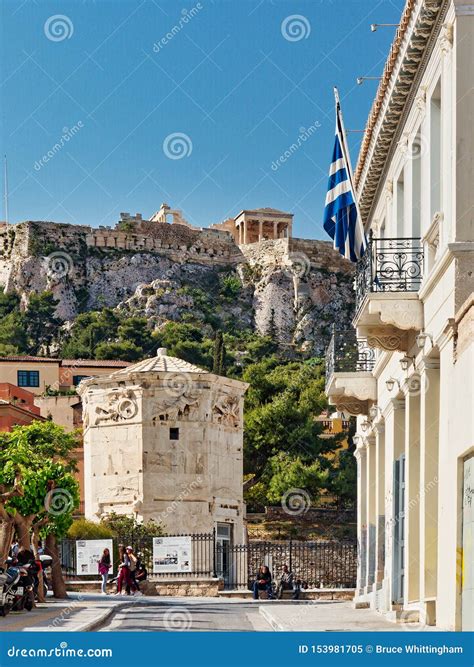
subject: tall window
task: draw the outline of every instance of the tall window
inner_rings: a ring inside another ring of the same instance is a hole
[[[17,372],[17,383],[19,387],[39,387],[39,371],[22,370]]]
[[[404,210],[405,201],[404,178],[404,170],[402,169],[396,183],[396,232],[394,236],[399,237],[404,237],[404,217],[405,219]]]
[[[412,229],[411,236],[417,238],[421,236],[421,168],[422,144],[420,131],[419,130],[414,140],[411,151],[412,161]]]
[[[442,172],[441,157],[442,144],[441,137],[441,81],[439,81],[431,97],[430,104],[430,201],[431,199],[430,212],[431,220],[436,212],[441,211]]]

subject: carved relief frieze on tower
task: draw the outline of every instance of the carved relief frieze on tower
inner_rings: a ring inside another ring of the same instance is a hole
[[[212,410],[212,420],[216,423],[232,427],[238,427],[240,422],[240,402],[238,397],[230,394],[222,394],[217,397],[214,403]]]
[[[106,402],[96,405],[94,413],[93,426],[107,421],[116,422],[129,420],[134,418],[138,411],[138,405],[136,396],[132,389],[121,389],[109,391],[106,395]]]

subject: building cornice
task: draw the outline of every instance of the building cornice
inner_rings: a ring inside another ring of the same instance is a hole
[[[362,219],[367,223],[380,188],[383,186],[383,176],[397,146],[405,122],[419,88],[419,83],[425,69],[449,7],[449,0],[407,0],[397,33],[389,54],[378,90],[368,119],[356,169],[355,176]]]

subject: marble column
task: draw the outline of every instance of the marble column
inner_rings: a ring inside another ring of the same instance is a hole
[[[259,236],[259,240],[260,242],[263,238],[263,222],[261,219],[259,222],[259,233],[258,231]]]
[[[438,459],[439,437],[440,368],[439,359],[433,359],[424,357],[420,366],[421,392],[420,421],[420,597],[422,620],[429,624],[435,623],[435,602],[437,594],[438,540]]]
[[[395,508],[394,467],[395,461],[404,453],[404,437],[405,401],[401,399],[392,399],[384,412],[385,428],[385,549],[384,576],[384,607],[386,611],[390,610],[392,603],[396,600],[399,583],[398,574],[395,569],[395,530],[400,519],[395,516]]]
[[[245,220],[242,222],[243,226],[243,244],[247,244],[248,240],[248,232],[247,221]]]
[[[377,486],[376,479],[376,442],[375,435],[371,434],[366,439],[366,447],[367,469],[366,481],[367,521],[367,564],[366,569],[367,577],[366,584],[368,593],[372,591],[372,586],[375,580],[376,546],[376,490]]]
[[[278,222],[274,222],[273,225],[273,238],[276,239],[278,238]]]
[[[404,605],[419,601],[420,557],[420,379],[418,374],[414,373],[406,382],[404,386],[405,396],[405,437],[406,479],[405,488],[406,492],[405,525],[405,572]]]
[[[366,497],[367,480],[366,461],[366,455],[365,444],[357,447],[355,455],[357,462],[357,531],[358,551],[357,574],[357,587],[359,595],[365,592],[366,581],[367,549],[367,536],[366,513],[367,508]]]
[[[382,419],[375,425],[374,429],[376,436],[376,481],[377,485],[376,492],[376,554],[375,583],[380,585],[383,581],[384,573],[385,549],[385,425]]]

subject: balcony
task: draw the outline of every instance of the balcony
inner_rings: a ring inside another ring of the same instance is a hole
[[[326,353],[326,382],[325,391],[330,403],[336,406],[336,410],[354,415],[363,414],[368,414],[369,402],[376,401],[376,381],[371,372],[375,363],[375,350],[367,345],[367,341],[363,338],[357,337],[354,329],[344,330],[333,330],[333,334]]]
[[[418,295],[423,275],[423,248],[421,238],[397,238],[377,239],[370,237],[366,254],[357,265],[355,281],[356,299],[356,314],[353,323],[357,330],[357,334],[366,338],[369,346],[391,351],[406,351],[408,346],[408,331],[420,331],[423,327],[423,307]]]

